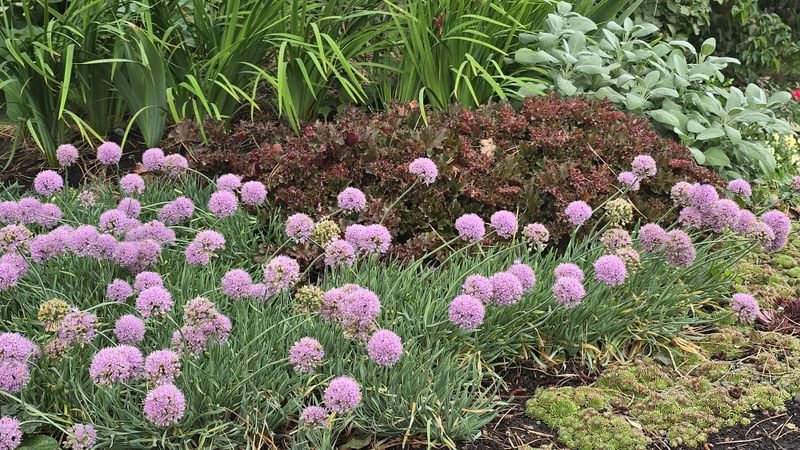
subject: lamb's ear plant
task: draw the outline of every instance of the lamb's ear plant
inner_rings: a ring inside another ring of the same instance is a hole
[[[571,10],[570,4],[561,2],[557,13],[549,14],[542,32],[520,35],[522,47],[515,52],[515,60],[523,66],[531,67],[541,79],[541,68],[546,68],[546,77],[557,93],[569,96],[580,95],[609,100],[622,109],[647,115],[654,124],[664,132],[675,136],[690,149],[698,163],[716,168],[732,179],[742,176],[770,178],[775,172],[775,161],[766,142],[775,134],[786,135],[795,134],[790,125],[778,116],[777,111],[791,100],[789,92],[777,92],[771,95],[752,83],[743,90],[733,87],[722,72],[731,64],[739,64],[734,58],[715,56],[716,42],[712,37],[703,42],[699,49],[685,41],[663,41],[657,36],[658,28],[650,23],[635,23],[628,18],[620,23],[612,21],[602,26]],[[547,84],[522,83],[518,95],[532,95],[547,89]]]

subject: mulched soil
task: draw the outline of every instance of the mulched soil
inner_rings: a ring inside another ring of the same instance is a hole
[[[500,374],[508,386],[508,390],[500,393],[501,398],[508,403],[508,408],[485,428],[480,438],[464,446],[462,450],[503,450],[520,448],[526,445],[534,448],[550,444],[553,449],[565,448],[557,443],[557,432],[538,421],[528,418],[525,414],[525,402],[534,395],[537,389],[562,386],[577,386],[591,383],[595,379],[580,365],[569,365],[559,373],[548,372],[529,361],[521,361],[503,370]]]

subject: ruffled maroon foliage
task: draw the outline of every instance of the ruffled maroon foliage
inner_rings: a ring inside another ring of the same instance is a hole
[[[442,171],[438,180],[430,186],[419,186],[396,206],[385,222],[400,243],[433,229],[444,235],[453,235],[452,223],[464,213],[477,213],[486,220],[500,208],[521,212],[521,225],[534,221],[545,223],[556,240],[572,229],[561,212],[569,202],[582,199],[594,207],[617,187],[616,174],[629,169],[635,155],[650,154],[658,164],[659,174],[645,182],[632,199],[640,212],[654,220],[670,207],[669,189],[677,180],[718,182],[715,174],[695,164],[688,149],[655,133],[645,118],[620,112],[608,102],[550,96],[525,100],[518,110],[507,104],[493,104],[474,110],[459,108],[428,116],[430,125],[425,127],[413,106],[397,105],[377,114],[350,108],[339,114],[334,121],[308,124],[299,137],[275,121],[242,122],[229,132],[208,123],[209,145],[197,143],[197,133],[185,128],[173,136],[176,144],[194,148],[198,168],[210,174],[236,173],[263,181],[269,188],[271,198],[288,211],[312,213],[332,209],[337,193],[349,185],[365,191],[370,203],[362,218],[377,222],[384,211],[414,180],[408,172],[408,162],[423,155],[432,158]]]

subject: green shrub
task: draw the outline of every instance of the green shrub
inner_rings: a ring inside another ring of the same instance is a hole
[[[569,4],[559,2],[559,14],[549,15],[544,32],[520,37],[528,46],[517,51],[515,58],[519,63],[540,69],[545,66],[558,94],[570,96],[586,95],[592,98],[607,98],[626,111],[647,115],[664,132],[676,137],[691,150],[698,163],[716,168],[730,177],[769,177],[775,172],[775,160],[764,141],[774,134],[793,134],[790,124],[776,117],[775,109],[791,101],[789,92],[780,92],[768,97],[762,89],[752,83],[743,91],[735,87],[725,87],[726,79],[722,72],[729,64],[737,62],[732,58],[712,56],[716,45],[713,39],[706,40],[698,51],[686,41],[661,42],[657,39],[651,42],[645,40],[659,29],[654,25],[627,20],[621,25],[611,21],[601,29],[596,43],[589,33],[597,28],[592,21],[572,12]],[[534,93],[544,86],[531,85],[522,88],[522,93]]]

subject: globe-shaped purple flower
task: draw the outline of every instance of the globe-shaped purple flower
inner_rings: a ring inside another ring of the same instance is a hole
[[[664,242],[664,256],[667,263],[676,267],[683,268],[690,267],[696,256],[696,251],[693,246],[690,238],[688,234],[681,230],[672,230],[665,235]]]
[[[352,244],[343,239],[335,239],[325,247],[325,265],[332,267],[341,266],[349,267],[352,266],[355,260],[355,250]]]
[[[527,225],[523,229],[523,236],[536,246],[539,247],[543,247],[548,242],[549,238],[549,232],[545,226],[539,223],[532,223]]]
[[[288,237],[295,242],[303,244],[308,241],[312,234],[314,229],[314,222],[312,218],[305,214],[297,213],[288,217],[285,227],[285,231]]]
[[[324,356],[324,350],[322,345],[315,339],[308,337],[304,337],[294,343],[289,352],[289,361],[292,365],[295,371],[299,373],[311,373],[317,368],[321,366]]]
[[[189,198],[181,196],[163,206],[159,214],[159,218],[165,225],[173,225],[179,223],[192,217],[195,207],[193,202]]]
[[[578,279],[571,277],[562,277],[557,279],[552,288],[553,294],[559,304],[560,304],[566,308],[573,308],[579,305],[582,301],[586,294],[583,284]]]
[[[772,230],[774,234],[774,238],[763,246],[764,250],[768,252],[774,252],[780,250],[788,242],[788,235],[791,230],[791,221],[783,212],[776,210],[772,210],[762,215],[761,218],[762,222],[769,226]]]
[[[478,299],[469,295],[459,295],[453,299],[448,308],[448,314],[449,320],[463,331],[468,331],[476,329],[484,322],[485,309],[483,303]]]
[[[238,190],[242,186],[241,178],[234,174],[226,174],[219,177],[216,183],[218,190],[223,191],[229,191],[233,192]]]
[[[535,273],[532,267],[519,261],[515,261],[507,271],[518,278],[522,286],[524,292],[527,293],[533,290],[536,284],[536,280]]]
[[[59,163],[61,167],[68,167],[77,162],[79,155],[77,148],[72,145],[68,144],[61,144],[56,150],[56,158]]]
[[[455,220],[455,226],[460,238],[470,242],[478,242],[485,236],[485,225],[483,220],[477,214],[464,214]]]
[[[143,408],[146,419],[157,426],[163,428],[178,423],[184,415],[186,406],[184,394],[174,384],[163,384],[148,392],[145,399]]]
[[[146,379],[151,383],[155,385],[159,385],[169,383],[173,383],[181,373],[181,357],[177,352],[170,350],[157,350],[149,354],[145,360],[144,365],[144,374]]]
[[[263,280],[268,289],[276,292],[289,289],[300,280],[300,267],[296,260],[287,256],[279,255],[268,262],[265,266],[263,272],[264,276]]]
[[[144,180],[141,176],[137,174],[132,173],[124,176],[120,179],[120,185],[123,192],[127,195],[140,195],[144,193],[145,188],[145,184]]]
[[[740,321],[747,323],[751,323],[757,319],[760,313],[759,305],[755,298],[748,294],[738,293],[733,295],[732,300],[732,310],[738,314]]]
[[[582,201],[574,201],[569,204],[565,210],[568,220],[574,225],[579,226],[586,222],[592,215],[592,208],[586,203]]]
[[[243,184],[240,190],[240,195],[243,203],[249,206],[256,206],[261,204],[265,201],[267,193],[266,187],[261,183],[257,181],[248,181]]]
[[[367,202],[365,195],[361,190],[351,187],[347,187],[337,195],[337,206],[343,210],[350,212],[359,212],[365,210]]]
[[[411,162],[409,166],[409,173],[416,175],[427,185],[434,183],[438,175],[438,169],[435,163],[430,158],[418,158]]]
[[[97,433],[94,427],[88,424],[74,424],[67,429],[66,438],[62,445],[63,445],[65,449],[78,450],[91,450],[95,446],[97,438]]]
[[[249,296],[251,287],[253,283],[250,275],[245,271],[241,269],[232,269],[225,274],[221,280],[222,290],[228,296],[235,299],[243,298]]]
[[[651,156],[647,155],[639,155],[634,158],[632,165],[632,171],[637,177],[642,178],[650,177],[655,176],[657,172],[657,168],[655,160]]]
[[[506,239],[513,237],[516,234],[518,227],[517,219],[515,214],[509,211],[502,210],[494,213],[490,218],[490,222],[491,226],[499,237]]]
[[[749,199],[752,194],[752,190],[750,184],[746,181],[742,179],[736,179],[730,181],[727,186],[728,191],[734,194],[739,196],[744,199]]]
[[[476,298],[485,303],[491,301],[493,294],[493,289],[491,280],[485,276],[479,275],[469,275],[466,279],[462,286],[462,290],[463,294]]]
[[[155,286],[143,290],[139,294],[136,300],[136,308],[144,318],[148,318],[152,316],[160,316],[164,315],[170,311],[174,304],[171,294],[163,287]]]
[[[5,450],[13,450],[19,447],[22,442],[22,433],[19,420],[4,415],[0,420],[0,449]]]
[[[235,194],[229,191],[217,191],[212,194],[208,203],[209,210],[216,216],[219,218],[226,218],[232,216],[236,211],[238,207],[238,200]]]
[[[300,421],[305,428],[315,428],[317,427],[328,428],[328,412],[324,407],[314,406],[307,406],[302,412],[300,416]]]
[[[619,256],[611,255],[604,255],[597,259],[594,264],[595,278],[597,281],[610,286],[617,286],[623,284],[627,276],[627,272],[625,264]]]
[[[0,361],[0,391],[2,391],[13,394],[17,394],[27,387],[30,380],[30,371],[27,365],[21,362],[12,360]]]
[[[367,344],[367,348],[369,356],[377,365],[387,367],[395,365],[399,360],[403,352],[403,348],[401,340],[399,336],[393,332],[388,330],[378,330],[372,336]]]
[[[111,386],[115,384],[127,383],[140,377],[143,366],[143,357],[140,350],[135,347],[127,345],[121,345],[116,347],[108,347],[101,350],[93,357],[89,370],[90,376],[94,382],[103,386]]]
[[[500,306],[506,306],[515,304],[521,299],[524,294],[524,290],[521,282],[515,275],[509,272],[500,272],[490,277],[493,293],[491,302]]]
[[[575,264],[571,263],[561,263],[555,268],[554,273],[557,278],[568,277],[576,279],[582,282],[584,279],[584,273],[580,267]]]
[[[149,172],[160,172],[164,170],[166,165],[166,158],[162,149],[158,148],[151,148],[142,153],[142,165],[145,170]]]
[[[113,142],[107,141],[100,145],[97,150],[97,157],[100,163],[107,166],[114,165],[118,164],[121,158],[122,154],[122,150],[119,145]]]
[[[325,405],[330,411],[341,414],[348,413],[357,407],[361,401],[361,391],[359,385],[352,377],[342,376],[332,380],[324,392]]]
[[[638,191],[640,188],[640,180],[633,172],[629,172],[621,172],[616,179],[624,186],[632,191]]]
[[[38,173],[34,180],[34,187],[37,193],[41,195],[48,196],[53,194],[59,191],[63,188],[64,184],[63,180],[59,174],[52,170],[45,170]]]
[[[115,326],[114,333],[119,343],[127,345],[134,345],[140,342],[144,339],[145,331],[145,325],[143,321],[137,317],[131,314],[125,314],[116,321]]]
[[[666,233],[663,228],[656,224],[649,223],[642,226],[639,230],[638,236],[639,242],[644,251],[650,253],[661,250],[664,245],[666,237]]]

